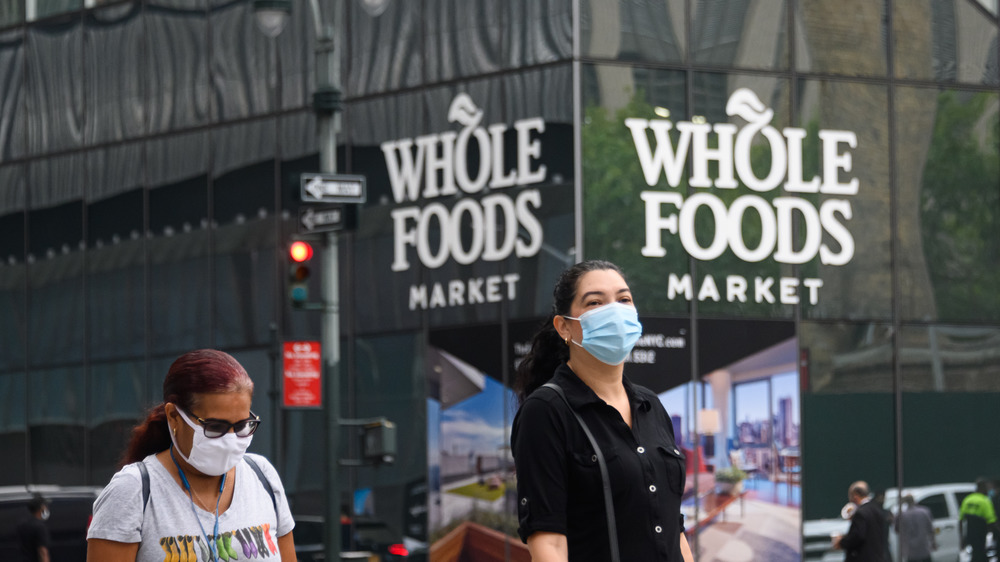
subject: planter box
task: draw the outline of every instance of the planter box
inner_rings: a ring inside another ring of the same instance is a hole
[[[717,480],[715,484],[717,493],[728,495],[739,495],[743,489],[743,483],[742,481],[734,483],[730,482],[721,482]]]

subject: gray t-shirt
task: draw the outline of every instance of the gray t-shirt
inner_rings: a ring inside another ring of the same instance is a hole
[[[148,502],[143,511],[141,475],[136,465],[127,465],[114,475],[94,504],[92,520],[87,537],[127,543],[140,543],[136,562],[161,562],[165,560],[185,560],[189,562],[207,562],[212,560],[205,537],[223,547],[218,552],[218,561],[280,558],[276,539],[292,531],[294,524],[279,476],[271,464],[263,456],[246,454],[256,462],[271,485],[277,500],[277,515],[270,495],[246,461],[236,466],[234,495],[230,507],[219,516],[219,537],[214,537],[215,514],[195,506],[194,510],[201,522],[196,521],[188,494],[152,454],[142,461],[149,471],[150,489]]]

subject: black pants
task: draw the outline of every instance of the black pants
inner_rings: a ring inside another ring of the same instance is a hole
[[[928,558],[906,558],[906,562],[932,562],[932,558],[930,557],[926,557]]]

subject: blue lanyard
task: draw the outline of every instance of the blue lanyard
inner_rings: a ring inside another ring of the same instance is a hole
[[[192,490],[188,481],[182,469],[173,454],[173,448],[170,448],[170,454],[171,458],[177,468],[184,487],[188,493],[192,513],[199,525],[203,537],[208,545],[213,561],[218,562],[217,544],[215,540],[209,541],[208,536],[195,509]],[[219,506],[224,488],[227,474],[223,474],[220,485],[215,511],[214,533],[213,538],[219,541]]]

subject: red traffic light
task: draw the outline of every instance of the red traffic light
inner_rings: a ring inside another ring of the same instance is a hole
[[[296,262],[303,262],[312,258],[313,254],[312,246],[308,243],[303,241],[295,241],[290,245],[289,255],[292,260]]]

